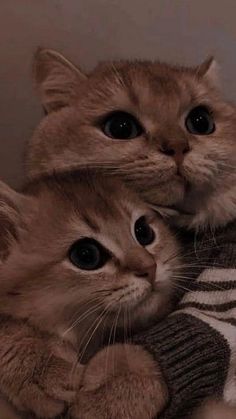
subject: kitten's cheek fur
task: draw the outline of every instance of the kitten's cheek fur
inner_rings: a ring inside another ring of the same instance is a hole
[[[160,370],[150,354],[138,346],[125,344],[121,346],[117,344],[106,348],[100,351],[89,363],[85,371],[82,387],[77,396],[76,401],[70,412],[73,419],[115,419],[119,418],[126,419],[150,419],[163,410],[168,400],[168,391],[161,374]]]

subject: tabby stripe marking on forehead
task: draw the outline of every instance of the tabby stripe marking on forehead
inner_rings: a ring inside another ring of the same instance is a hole
[[[100,230],[99,226],[96,224],[95,220],[91,220],[91,218],[84,214],[83,215],[83,219],[84,221],[93,231],[98,233]]]

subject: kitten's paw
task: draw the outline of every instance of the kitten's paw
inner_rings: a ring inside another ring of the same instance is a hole
[[[163,380],[158,366],[149,354],[140,347],[132,345],[114,345],[99,352],[89,363],[85,371],[82,387],[78,393],[74,404],[70,412],[72,419],[115,419],[119,418],[126,419],[150,419],[162,411],[165,406],[168,399],[168,395],[167,388]]]
[[[63,412],[66,406],[65,402],[49,396],[42,390],[40,389],[38,385],[32,383],[31,385],[24,387],[20,393],[18,398],[12,401],[20,412],[29,414],[31,413],[39,418],[46,418],[44,419],[54,418],[59,415]]]
[[[70,346],[58,341],[57,343],[50,346],[50,355],[44,365],[43,374],[41,374],[39,384],[44,390],[46,394],[56,399],[70,403],[72,402],[75,396],[75,392],[78,388],[80,384],[82,376],[83,366],[78,363],[77,354]]]
[[[55,344],[51,342],[45,345],[45,349],[32,369],[31,373],[31,377],[24,381],[16,397],[12,397],[13,404],[22,412],[31,412],[41,418],[53,418],[63,412],[67,405],[74,401],[76,392],[80,383],[82,372],[82,367],[78,363],[76,353],[66,344],[59,342]]]

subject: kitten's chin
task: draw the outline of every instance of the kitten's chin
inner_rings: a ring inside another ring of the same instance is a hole
[[[132,332],[133,333],[143,329],[149,327],[171,312],[172,306],[171,292],[167,290],[162,292],[158,291],[151,291],[144,294],[141,298],[128,300],[123,304],[113,308],[111,312],[107,313],[105,321],[103,323],[104,330],[109,330],[115,327],[121,330],[128,326],[128,333]]]
[[[172,306],[171,300],[169,294],[163,294],[159,292],[152,292],[130,312],[130,318],[131,326],[132,330],[136,332],[140,330],[151,326],[159,320],[167,315],[171,312]]]
[[[139,191],[141,194],[143,199],[149,203],[153,205],[158,205],[167,207],[168,206],[172,206],[177,204],[183,202],[186,192],[186,182],[182,178],[178,176],[174,176],[172,179],[165,183],[159,184],[152,188],[145,188],[145,190]]]

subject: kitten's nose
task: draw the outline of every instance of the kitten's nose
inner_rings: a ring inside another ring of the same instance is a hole
[[[142,267],[142,269],[140,269],[135,272],[134,272],[136,277],[141,277],[146,279],[151,284],[153,284],[155,282],[156,268],[156,264],[154,261],[152,264],[145,266]]]
[[[145,278],[148,282],[153,283],[154,283],[155,279],[156,269],[156,264],[155,260],[151,254],[144,249],[138,247],[134,249],[130,249],[130,251],[126,253],[125,263],[125,267],[128,271],[133,273],[136,277]]]
[[[182,164],[185,156],[190,150],[190,147],[188,142],[187,139],[183,138],[184,139],[178,140],[167,139],[163,141],[162,142],[159,149],[164,154],[172,157],[175,161],[178,166]]]

